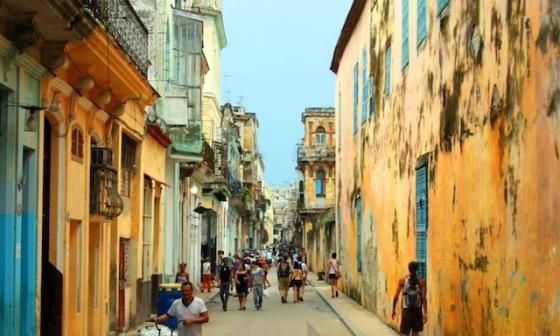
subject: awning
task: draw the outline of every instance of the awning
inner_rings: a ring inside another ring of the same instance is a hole
[[[154,177],[147,173],[144,173],[144,175],[148,177],[152,180],[153,180],[158,183],[167,187],[171,188],[173,186],[168,183],[162,180],[160,180]]]

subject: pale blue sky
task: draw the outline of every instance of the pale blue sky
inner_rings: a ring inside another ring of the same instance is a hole
[[[258,135],[259,147],[264,157],[265,169],[265,179],[268,184],[277,185],[293,181],[295,174],[295,146],[303,134],[303,126],[301,122],[301,114],[306,107],[334,107],[334,74],[329,70],[333,52],[345,18],[351,4],[351,0],[223,0],[223,15],[228,45],[222,52],[222,102],[237,105],[241,102],[249,111],[257,114],[260,125]]]

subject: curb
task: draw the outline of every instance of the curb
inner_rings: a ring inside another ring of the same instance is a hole
[[[349,330],[352,335],[353,336],[359,336],[359,333],[356,332],[345,319],[335,306],[319,291],[316,290],[316,292],[331,309],[337,316],[348,330]],[[313,287],[315,288],[315,286],[313,283]]]

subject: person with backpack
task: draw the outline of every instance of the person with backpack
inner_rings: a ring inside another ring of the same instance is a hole
[[[232,271],[230,267],[227,262],[227,258],[224,257],[219,270],[219,276],[220,298],[222,302],[223,307],[223,311],[227,311],[227,306],[229,295],[230,281],[232,277]]]
[[[278,265],[278,269],[277,273],[278,279],[278,285],[282,303],[287,303],[288,292],[290,285],[290,279],[291,269],[290,265],[288,261],[288,255],[284,255]]]
[[[426,287],[424,279],[417,277],[418,263],[412,260],[408,265],[409,274],[399,280],[398,287],[393,300],[392,318],[395,319],[396,315],[396,306],[401,291],[403,292],[402,309],[402,314],[400,328],[400,335],[411,335],[416,336],[418,333],[423,331],[423,324],[427,322],[427,317]]]

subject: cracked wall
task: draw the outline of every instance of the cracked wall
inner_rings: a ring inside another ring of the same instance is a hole
[[[406,263],[416,258],[416,239],[415,167],[422,154],[428,156],[428,260],[427,264],[429,321],[425,328],[427,334],[476,335],[534,334],[549,335],[560,333],[560,286],[559,223],[560,158],[558,147],[560,139],[560,5],[558,1],[501,0],[465,2],[451,0],[443,15],[437,16],[436,2],[427,2],[427,39],[419,45],[416,40],[416,2],[410,2],[409,22],[410,60],[407,67],[401,68],[401,1],[376,0],[370,2],[345,50],[337,74],[337,91],[343,92],[336,118],[342,122],[336,128],[343,134],[337,159],[337,206],[340,210],[341,233],[339,250],[345,271],[343,282],[344,290],[391,325],[398,326],[390,317],[390,304],[399,278],[406,274]],[[370,72],[374,81],[374,115],[352,134],[352,67],[360,59],[357,51],[365,45],[370,49]],[[361,273],[355,266],[357,228],[353,200],[359,191],[362,201],[362,240],[364,265]],[[384,96],[385,50],[389,44],[392,51],[390,96]],[[363,19],[369,22],[369,37],[363,35]]]

